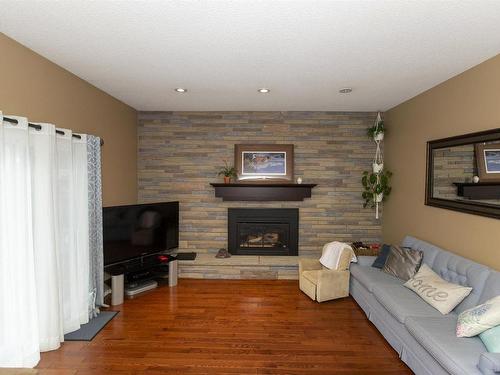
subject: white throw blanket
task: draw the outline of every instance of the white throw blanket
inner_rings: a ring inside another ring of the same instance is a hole
[[[349,244],[341,242],[335,241],[326,244],[323,248],[322,255],[319,261],[324,266],[330,269],[337,270],[339,263],[341,254],[344,248],[348,248],[352,250],[352,248]],[[352,251],[352,257],[351,262],[357,262],[356,255]]]

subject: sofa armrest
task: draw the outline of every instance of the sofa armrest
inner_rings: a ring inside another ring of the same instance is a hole
[[[481,354],[478,365],[478,367],[484,375],[491,375],[500,373],[500,353],[494,353],[486,352]]]
[[[299,260],[299,275],[304,271],[321,270],[322,266],[318,259],[302,258],[300,259]]]
[[[361,266],[371,266],[377,257],[375,256],[357,256],[357,260],[358,260],[357,264]]]

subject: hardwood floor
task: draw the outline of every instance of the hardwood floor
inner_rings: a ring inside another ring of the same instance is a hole
[[[164,287],[153,290],[114,309],[121,312],[90,342],[65,342],[60,350],[43,354],[38,369],[40,374],[260,374],[412,374],[406,367],[353,300],[349,298],[319,304],[312,301],[298,290],[297,281],[231,280],[200,280],[180,279],[177,288]]]

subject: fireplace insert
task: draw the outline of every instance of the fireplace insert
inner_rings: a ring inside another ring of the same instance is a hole
[[[279,209],[257,208],[228,208],[228,249],[231,254],[238,255],[298,255],[298,209]]]

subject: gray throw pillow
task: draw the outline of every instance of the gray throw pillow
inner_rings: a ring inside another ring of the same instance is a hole
[[[423,252],[418,250],[402,248],[398,246],[391,246],[391,248],[385,264],[382,270],[387,273],[405,281],[407,281],[415,275],[419,269],[423,259]]]

